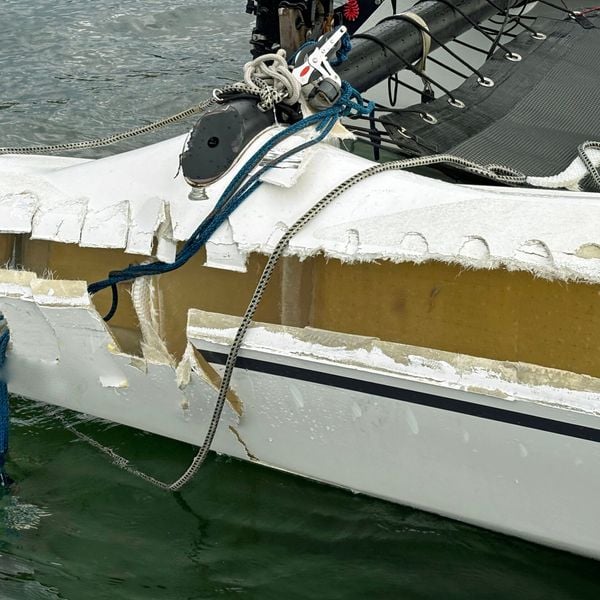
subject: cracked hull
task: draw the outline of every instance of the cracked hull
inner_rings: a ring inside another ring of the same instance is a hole
[[[600,492],[600,479],[596,476],[600,462],[600,382],[596,378],[530,365],[495,361],[308,328],[256,324],[246,340],[214,446],[216,451],[396,502],[405,504],[600,559],[600,533],[594,500]],[[186,350],[180,360],[154,353],[152,359],[123,353],[85,293],[83,282],[40,280],[33,273],[5,271],[0,276],[0,303],[13,332],[8,374],[12,392],[194,444],[200,444],[210,418],[223,361],[240,319],[201,311],[189,311]]]
[[[405,172],[387,172],[353,186],[294,237],[265,294],[255,318],[270,324],[252,328],[244,345],[213,448],[219,452],[600,559],[600,532],[594,500],[600,492],[600,365],[598,361],[600,272],[598,195],[453,185]],[[100,316],[108,309],[106,296],[88,298],[85,281],[102,280],[108,271],[153,257],[168,262],[212,208],[236,170],[206,190],[208,201],[191,203],[183,177],[174,177],[183,138],[177,138],[98,161],[10,156],[0,158],[0,253],[3,262],[26,269],[0,271],[0,304],[13,334],[7,370],[11,392],[194,444],[202,443],[217,394],[223,361],[239,320],[250,298],[269,253],[291,224],[334,187],[374,163],[322,143],[306,154],[299,171],[269,178],[214,234],[202,252],[165,279],[135,282],[128,295],[123,287],[120,308],[109,329]],[[246,150],[250,155],[266,140],[262,137]]]
[[[113,337],[87,296],[83,282],[66,282],[37,279],[33,273],[5,271],[0,288],[4,295],[0,303],[6,317],[12,324],[12,341],[7,370],[8,383],[12,393],[135,427],[193,444],[200,443],[216,394],[215,388],[196,362],[185,356],[179,366],[180,370],[187,368],[186,376],[178,378],[172,365],[122,353]],[[227,429],[227,425],[238,426],[239,414],[226,405],[223,426],[218,436],[216,447],[235,456],[244,454],[243,449]]]

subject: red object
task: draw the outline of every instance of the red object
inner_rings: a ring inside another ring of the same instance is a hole
[[[300,77],[304,77],[309,71],[311,67],[307,65],[307,66],[304,67],[300,73]]]
[[[344,6],[343,11],[344,18],[349,21],[353,21],[357,19],[360,13],[360,9],[359,0],[348,0]]]

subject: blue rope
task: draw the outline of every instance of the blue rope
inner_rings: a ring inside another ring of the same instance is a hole
[[[201,249],[220,226],[260,184],[260,178],[265,172],[291,156],[325,139],[339,118],[353,114],[368,115],[374,110],[374,102],[365,105],[360,95],[348,82],[343,82],[340,99],[332,107],[307,117],[279,132],[270,139],[257,151],[249,159],[230,182],[211,212],[195,230],[171,263],[157,262],[141,265],[132,265],[122,270],[110,272],[108,278],[88,285],[88,293],[94,294],[108,287],[112,288],[113,300],[110,312],[105,318],[107,320],[114,315],[118,303],[117,284],[140,277],[166,273],[180,268]],[[297,147],[281,155],[257,171],[254,175],[250,175],[268,153],[282,141],[313,125],[318,135]]]
[[[13,482],[6,473],[4,468],[9,446],[9,416],[10,416],[8,391],[4,373],[2,371],[0,379],[0,488],[6,488]],[[5,322],[2,314],[0,312],[0,327],[2,327],[2,331],[0,335],[0,372],[4,367],[7,349],[10,338],[10,334]]]
[[[348,59],[348,54],[352,49],[352,45],[350,37],[346,32],[343,36],[341,40],[341,45],[336,54],[336,58],[329,63],[335,67],[340,65]]]

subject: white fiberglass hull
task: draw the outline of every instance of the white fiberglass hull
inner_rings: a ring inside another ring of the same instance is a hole
[[[250,332],[233,379],[233,396],[225,409],[213,448],[217,451],[360,492],[423,509],[588,556],[600,558],[600,523],[596,516],[600,484],[600,381],[593,377],[527,365],[479,359],[356,336],[274,325],[266,339],[259,328]],[[348,190],[292,240],[287,254],[305,260],[320,254],[344,263],[447,263],[481,270],[525,271],[557,281],[600,282],[598,250],[598,195],[535,190],[508,190],[452,185],[402,171],[379,174]],[[156,331],[143,331],[143,354],[130,355],[121,349],[89,298],[85,282],[45,279],[41,268],[37,274],[14,270],[0,271],[0,308],[8,320],[12,341],[8,358],[11,392],[194,444],[202,443],[216,397],[215,376],[193,349],[204,352],[217,371],[235,331],[236,321],[223,323],[213,315],[191,310],[187,330],[187,350],[180,361],[165,351]],[[210,210],[237,167],[208,191],[208,202],[191,202],[181,174],[173,180],[173,161],[183,142],[181,138],[94,162],[7,157],[0,161],[0,232],[48,242],[54,249],[70,248],[81,270],[88,267],[78,252],[122,252],[172,261],[177,242],[187,239]],[[207,245],[206,264],[223,271],[244,272],[252,253],[268,254],[289,226],[333,187],[373,163],[322,143],[304,157],[302,165],[265,182],[215,233]],[[294,322],[293,302],[281,301],[281,323]],[[143,328],[147,321],[139,312],[136,316]]]
[[[600,493],[600,417],[592,411],[597,397],[597,379],[536,367],[510,364],[311,330],[270,326],[252,328],[233,379],[233,402],[227,403],[214,446],[216,451],[359,492],[419,508],[501,532],[600,559],[600,530],[595,499]],[[238,320],[193,310],[188,323],[188,350],[178,367],[154,363],[115,352],[113,341],[95,309],[83,301],[76,305],[73,293],[22,275],[20,283],[12,283],[11,297],[3,299],[3,308],[14,332],[9,365],[12,392],[194,444],[201,444],[216,396],[215,381],[198,359],[194,346],[219,372]],[[562,389],[543,382],[566,382],[581,391]],[[48,295],[48,285],[56,291]]]

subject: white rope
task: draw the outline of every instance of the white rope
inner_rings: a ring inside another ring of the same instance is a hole
[[[293,75],[287,63],[285,50],[280,50],[276,53],[263,55],[245,64],[243,71],[244,82],[252,92],[260,96],[259,107],[263,110],[270,110],[277,104],[282,102],[291,105],[295,104],[299,101],[301,93],[301,84]]]
[[[404,12],[402,14],[405,19],[413,22],[420,26],[419,29],[421,34],[422,44],[422,53],[418,63],[415,67],[421,76],[425,90],[432,91],[431,82],[426,77],[426,61],[431,49],[432,39],[428,32],[429,28],[425,20],[418,14],[411,12]]]
[[[411,12],[404,12],[402,14],[405,19],[412,21],[422,27],[420,30],[422,41],[422,55],[416,67],[421,73],[424,73],[426,69],[426,61],[431,48],[431,37],[428,32],[429,28],[425,20],[418,14]]]
[[[594,183],[596,188],[594,191],[600,192],[600,178],[598,171],[600,164],[600,142],[587,141],[579,146],[578,150],[579,156],[573,160],[569,166],[559,174],[552,176],[541,177],[527,176],[527,184],[536,187],[555,189],[568,189],[576,191],[581,191],[581,182],[589,175]]]

